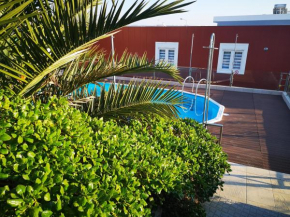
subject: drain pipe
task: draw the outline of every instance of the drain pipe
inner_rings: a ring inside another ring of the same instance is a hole
[[[206,125],[208,121],[208,111],[210,95],[210,91],[211,79],[213,62],[214,50],[219,48],[216,48],[214,47],[215,43],[215,33],[212,33],[210,41],[209,47],[205,47],[203,48],[209,49],[208,66],[207,75],[207,79],[205,93],[204,105],[203,118],[203,124],[205,124]]]

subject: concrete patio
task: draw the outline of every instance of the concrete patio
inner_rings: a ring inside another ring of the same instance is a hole
[[[223,192],[220,188],[209,203],[205,203],[204,206],[207,212],[207,216],[219,216],[223,217],[236,216],[240,216],[244,217],[251,216],[286,216],[290,215],[290,175],[272,171],[238,164],[230,162],[232,170],[231,174],[225,174],[223,181],[225,182]]]

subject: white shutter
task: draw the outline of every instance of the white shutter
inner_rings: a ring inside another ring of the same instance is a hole
[[[241,69],[242,58],[243,56],[243,52],[235,52],[234,58],[234,62],[233,69],[239,69],[237,70]]]
[[[229,69],[230,65],[231,57],[231,52],[229,51],[225,51],[223,56],[222,69]]]
[[[175,56],[175,50],[169,50],[168,53],[168,63],[173,64],[174,64]]]
[[[159,52],[159,60],[161,61],[165,61],[165,50],[164,49],[160,49]]]

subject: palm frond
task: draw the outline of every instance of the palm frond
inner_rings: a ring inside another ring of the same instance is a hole
[[[13,1],[6,3],[4,1],[4,3],[0,5],[0,9],[4,10],[5,12],[1,14],[0,21],[0,26],[1,26],[10,22],[15,22],[15,20],[13,20],[13,18],[18,16],[29,4],[33,2],[33,0],[24,1],[22,0],[15,0],[17,1]],[[23,3],[18,6],[19,7],[14,8],[12,7],[16,4],[20,3],[21,2]],[[8,9],[13,8],[10,10]]]
[[[162,72],[169,75],[177,80],[180,80],[179,72],[176,67],[164,62],[161,62],[155,65],[155,61],[149,61],[145,53],[141,58],[140,56],[131,54],[126,51],[123,54],[120,59],[111,56],[109,59],[105,58],[105,54],[101,50],[97,49],[91,52],[81,58],[79,58],[67,65],[60,76],[56,76],[54,81],[59,87],[63,95],[67,95],[77,89],[78,89],[87,84],[98,81],[105,78],[113,76],[118,76],[130,73],[136,73],[157,71]],[[114,64],[112,63],[114,58]]]
[[[32,0],[4,0],[0,2],[0,43],[2,43],[2,39],[6,37],[8,35],[4,33],[9,33],[9,31],[14,29],[22,22],[28,18],[32,17],[38,14],[40,12],[36,11],[32,11],[31,13],[25,14],[22,12],[34,1]]]
[[[19,94],[27,96],[31,95],[48,82],[52,75],[58,71],[62,67],[67,68],[67,65],[74,61],[79,61],[87,57],[85,53],[92,49],[99,40],[108,37],[120,28],[124,26],[140,20],[167,14],[185,12],[181,8],[190,4],[193,2],[184,3],[184,0],[180,0],[169,3],[165,1],[157,1],[146,9],[147,0],[135,1],[129,9],[122,14],[125,0],[119,2],[117,1],[109,10],[106,1],[100,6],[96,0],[54,0],[54,6],[50,7],[49,2],[44,0],[37,1],[41,15],[37,15],[30,19],[29,22],[24,22],[11,34],[10,38],[5,39],[5,43],[9,46],[10,51],[9,56],[0,51],[1,59],[5,59],[7,67],[1,66],[1,70],[6,72],[6,76],[13,73],[14,77],[20,76],[18,72],[32,76],[26,76],[25,82],[20,83],[16,81],[14,85],[19,89]],[[109,76],[120,72],[120,70],[112,73],[103,73],[103,76],[98,76],[101,78],[107,74]],[[122,73],[126,73],[124,67]],[[160,66],[160,71],[164,68]],[[14,71],[10,70],[12,67]]]
[[[177,107],[181,105],[183,101],[182,96],[179,91],[172,89],[166,89],[166,86],[161,86],[160,83],[146,82],[139,83],[135,82],[131,82],[129,85],[121,84],[115,85],[111,83],[107,92],[104,87],[98,92],[96,88],[93,90],[89,91],[87,86],[78,90],[73,93],[73,104],[78,104],[78,99],[82,99],[93,95],[97,96],[95,99],[90,101],[91,102],[82,106],[92,117],[101,117],[106,119],[110,118],[114,118],[118,119],[124,117],[137,116],[141,115],[146,117],[151,114],[156,114],[165,117],[171,117],[173,118],[178,117],[178,112]]]

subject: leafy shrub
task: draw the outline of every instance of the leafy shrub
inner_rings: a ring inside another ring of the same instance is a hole
[[[164,200],[163,208],[167,208],[171,207],[171,211],[180,212],[183,207],[191,205],[187,216],[192,216],[191,214],[193,211],[200,216],[204,215],[200,202],[202,203],[209,200],[217,190],[218,186],[222,187],[223,182],[221,180],[224,173],[230,171],[230,167],[227,161],[227,155],[223,152],[221,147],[217,143],[217,139],[210,134],[204,127],[195,121],[190,119],[180,120],[171,120],[158,117],[152,117],[149,122],[145,120],[141,121],[144,135],[145,131],[148,136],[140,137],[139,142],[143,138],[151,138],[155,143],[154,148],[159,148],[161,153],[167,154],[174,158],[174,163],[182,161],[182,165],[174,167],[174,170],[168,170],[172,172],[178,169],[180,178],[175,180],[174,187],[168,191],[174,193],[169,196],[166,194],[159,195],[159,199]],[[141,130],[135,125],[141,123],[134,121],[129,125],[141,134]],[[176,206],[171,206],[173,200]],[[169,216],[167,211],[164,216]],[[175,198],[171,198],[175,195],[179,195]],[[148,187],[150,187],[150,183],[148,183]]]
[[[162,211],[161,216],[164,217],[205,217],[206,213],[200,203],[198,203],[191,198],[187,197],[181,197],[178,195],[171,193],[173,194],[165,194],[163,200],[164,198],[164,201],[161,207]]]
[[[149,120],[133,120],[125,124],[120,124],[112,121],[105,122],[101,119],[92,119],[88,115],[68,106],[67,100],[53,98],[46,104],[28,102],[16,97],[12,98],[0,89],[0,216],[116,216],[151,216],[151,209],[162,195],[172,192],[202,202],[208,200],[222,183],[220,179],[229,168],[226,156],[210,134],[197,123],[190,120],[171,120],[153,117]]]

